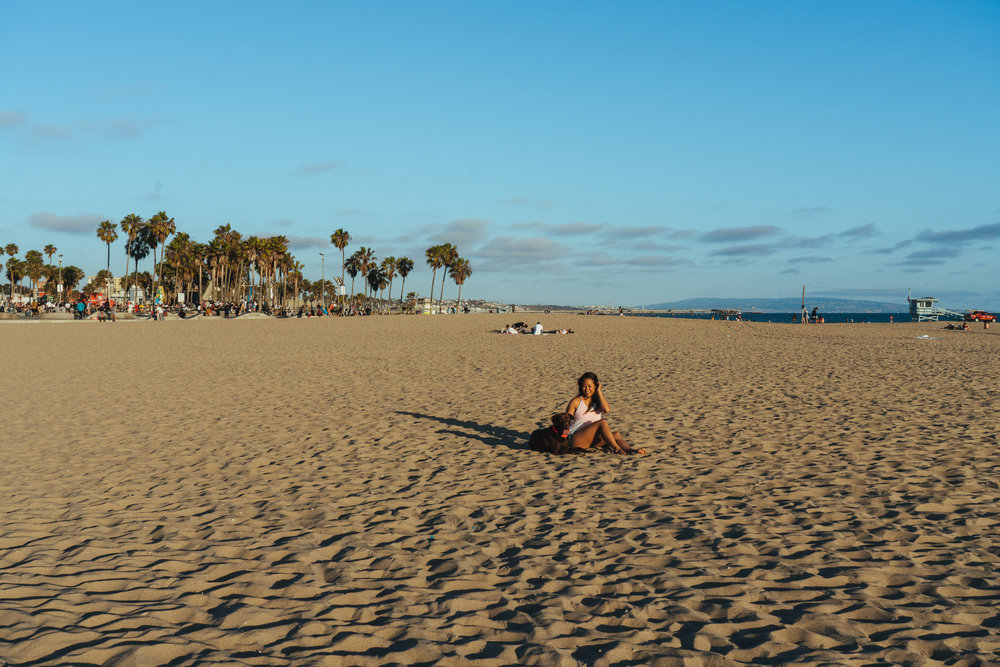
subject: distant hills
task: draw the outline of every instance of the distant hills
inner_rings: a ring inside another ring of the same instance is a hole
[[[650,310],[723,309],[740,309],[746,312],[754,311],[761,312],[778,312],[783,313],[798,312],[801,308],[801,298],[693,298],[677,301],[652,304],[643,307]],[[806,306],[810,311],[816,306],[821,313],[900,313],[909,311],[908,303],[893,303],[820,297],[806,298]]]

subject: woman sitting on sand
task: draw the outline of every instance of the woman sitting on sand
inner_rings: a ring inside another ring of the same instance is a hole
[[[603,415],[609,412],[610,408],[603,395],[598,377],[593,372],[585,372],[578,380],[578,394],[569,403],[566,412],[572,416],[572,422],[569,429],[569,438],[574,448],[586,449],[608,445],[617,453],[646,455],[646,448],[631,449],[619,432],[612,432]]]

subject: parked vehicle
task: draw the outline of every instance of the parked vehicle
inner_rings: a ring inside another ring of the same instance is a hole
[[[997,318],[995,315],[979,310],[974,310],[965,312],[965,321],[990,322],[995,322]]]

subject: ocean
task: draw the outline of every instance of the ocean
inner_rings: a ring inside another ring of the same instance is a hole
[[[893,323],[912,322],[909,312],[901,312],[897,313],[820,313],[826,323]],[[797,318],[798,313],[769,313],[749,312],[743,311],[742,316],[743,320],[757,322],[792,323],[794,315]],[[711,319],[712,315],[708,313],[683,314],[645,313],[633,311],[630,315],[635,316],[658,317],[672,317],[690,319]]]

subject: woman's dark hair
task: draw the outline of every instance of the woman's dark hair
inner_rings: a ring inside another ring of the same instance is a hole
[[[582,397],[583,393],[582,387],[585,380],[589,379],[594,382],[595,388],[599,383],[598,376],[592,372],[584,372],[578,379],[578,395]],[[589,406],[588,411],[600,412],[599,403],[592,399]]]

